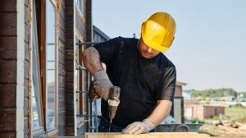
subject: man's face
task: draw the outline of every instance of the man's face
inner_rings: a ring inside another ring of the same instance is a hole
[[[143,42],[142,37],[139,41],[138,45],[138,49],[141,55],[145,58],[149,59],[154,57],[158,55],[160,52],[150,47]]]

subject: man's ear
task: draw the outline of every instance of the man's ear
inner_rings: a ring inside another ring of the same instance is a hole
[[[104,70],[106,71],[107,67],[105,63],[101,62],[101,64]]]

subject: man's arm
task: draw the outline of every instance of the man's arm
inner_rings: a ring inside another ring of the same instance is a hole
[[[97,50],[93,47],[88,47],[90,48],[85,49],[83,53],[82,54],[83,62],[87,70],[93,75],[97,72],[103,70],[103,68],[100,60],[100,56]]]
[[[172,102],[168,100],[158,100],[157,106],[156,107],[149,117],[145,118],[147,119],[155,125],[153,126],[156,126],[160,124],[169,114],[171,110],[172,104]]]
[[[113,86],[108,76],[101,63],[100,58],[99,52],[93,47],[88,47],[90,48],[85,49],[83,53],[82,54],[83,61],[86,68],[94,77],[95,80],[93,84],[93,88],[94,88],[96,93],[102,97],[105,101],[107,101],[109,96],[109,88]]]
[[[157,106],[156,107],[153,111],[150,116],[145,119],[141,122],[135,122],[127,126],[122,132],[128,134],[137,134],[146,133],[153,129],[163,121],[169,114],[171,110],[172,102],[168,100],[158,100]]]

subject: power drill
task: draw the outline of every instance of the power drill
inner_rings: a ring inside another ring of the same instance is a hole
[[[111,125],[112,121],[114,118],[116,114],[117,109],[120,102],[120,98],[119,100],[120,94],[120,87],[116,86],[112,86],[109,91],[108,105],[109,113],[110,123]]]
[[[120,98],[119,100],[120,94],[120,87],[116,86],[112,86],[112,88],[111,86],[109,91],[108,106],[109,112],[110,126],[112,122],[112,121],[114,118],[116,114],[117,109],[120,102]],[[99,96],[93,87],[94,81],[92,81],[89,89],[89,97],[91,101],[91,102],[95,100],[96,99],[100,98],[100,94]],[[110,130],[111,125],[109,128],[109,132]]]

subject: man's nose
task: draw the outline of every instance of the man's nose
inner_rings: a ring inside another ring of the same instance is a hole
[[[148,47],[147,48],[147,52],[150,53],[152,52],[152,48]]]

